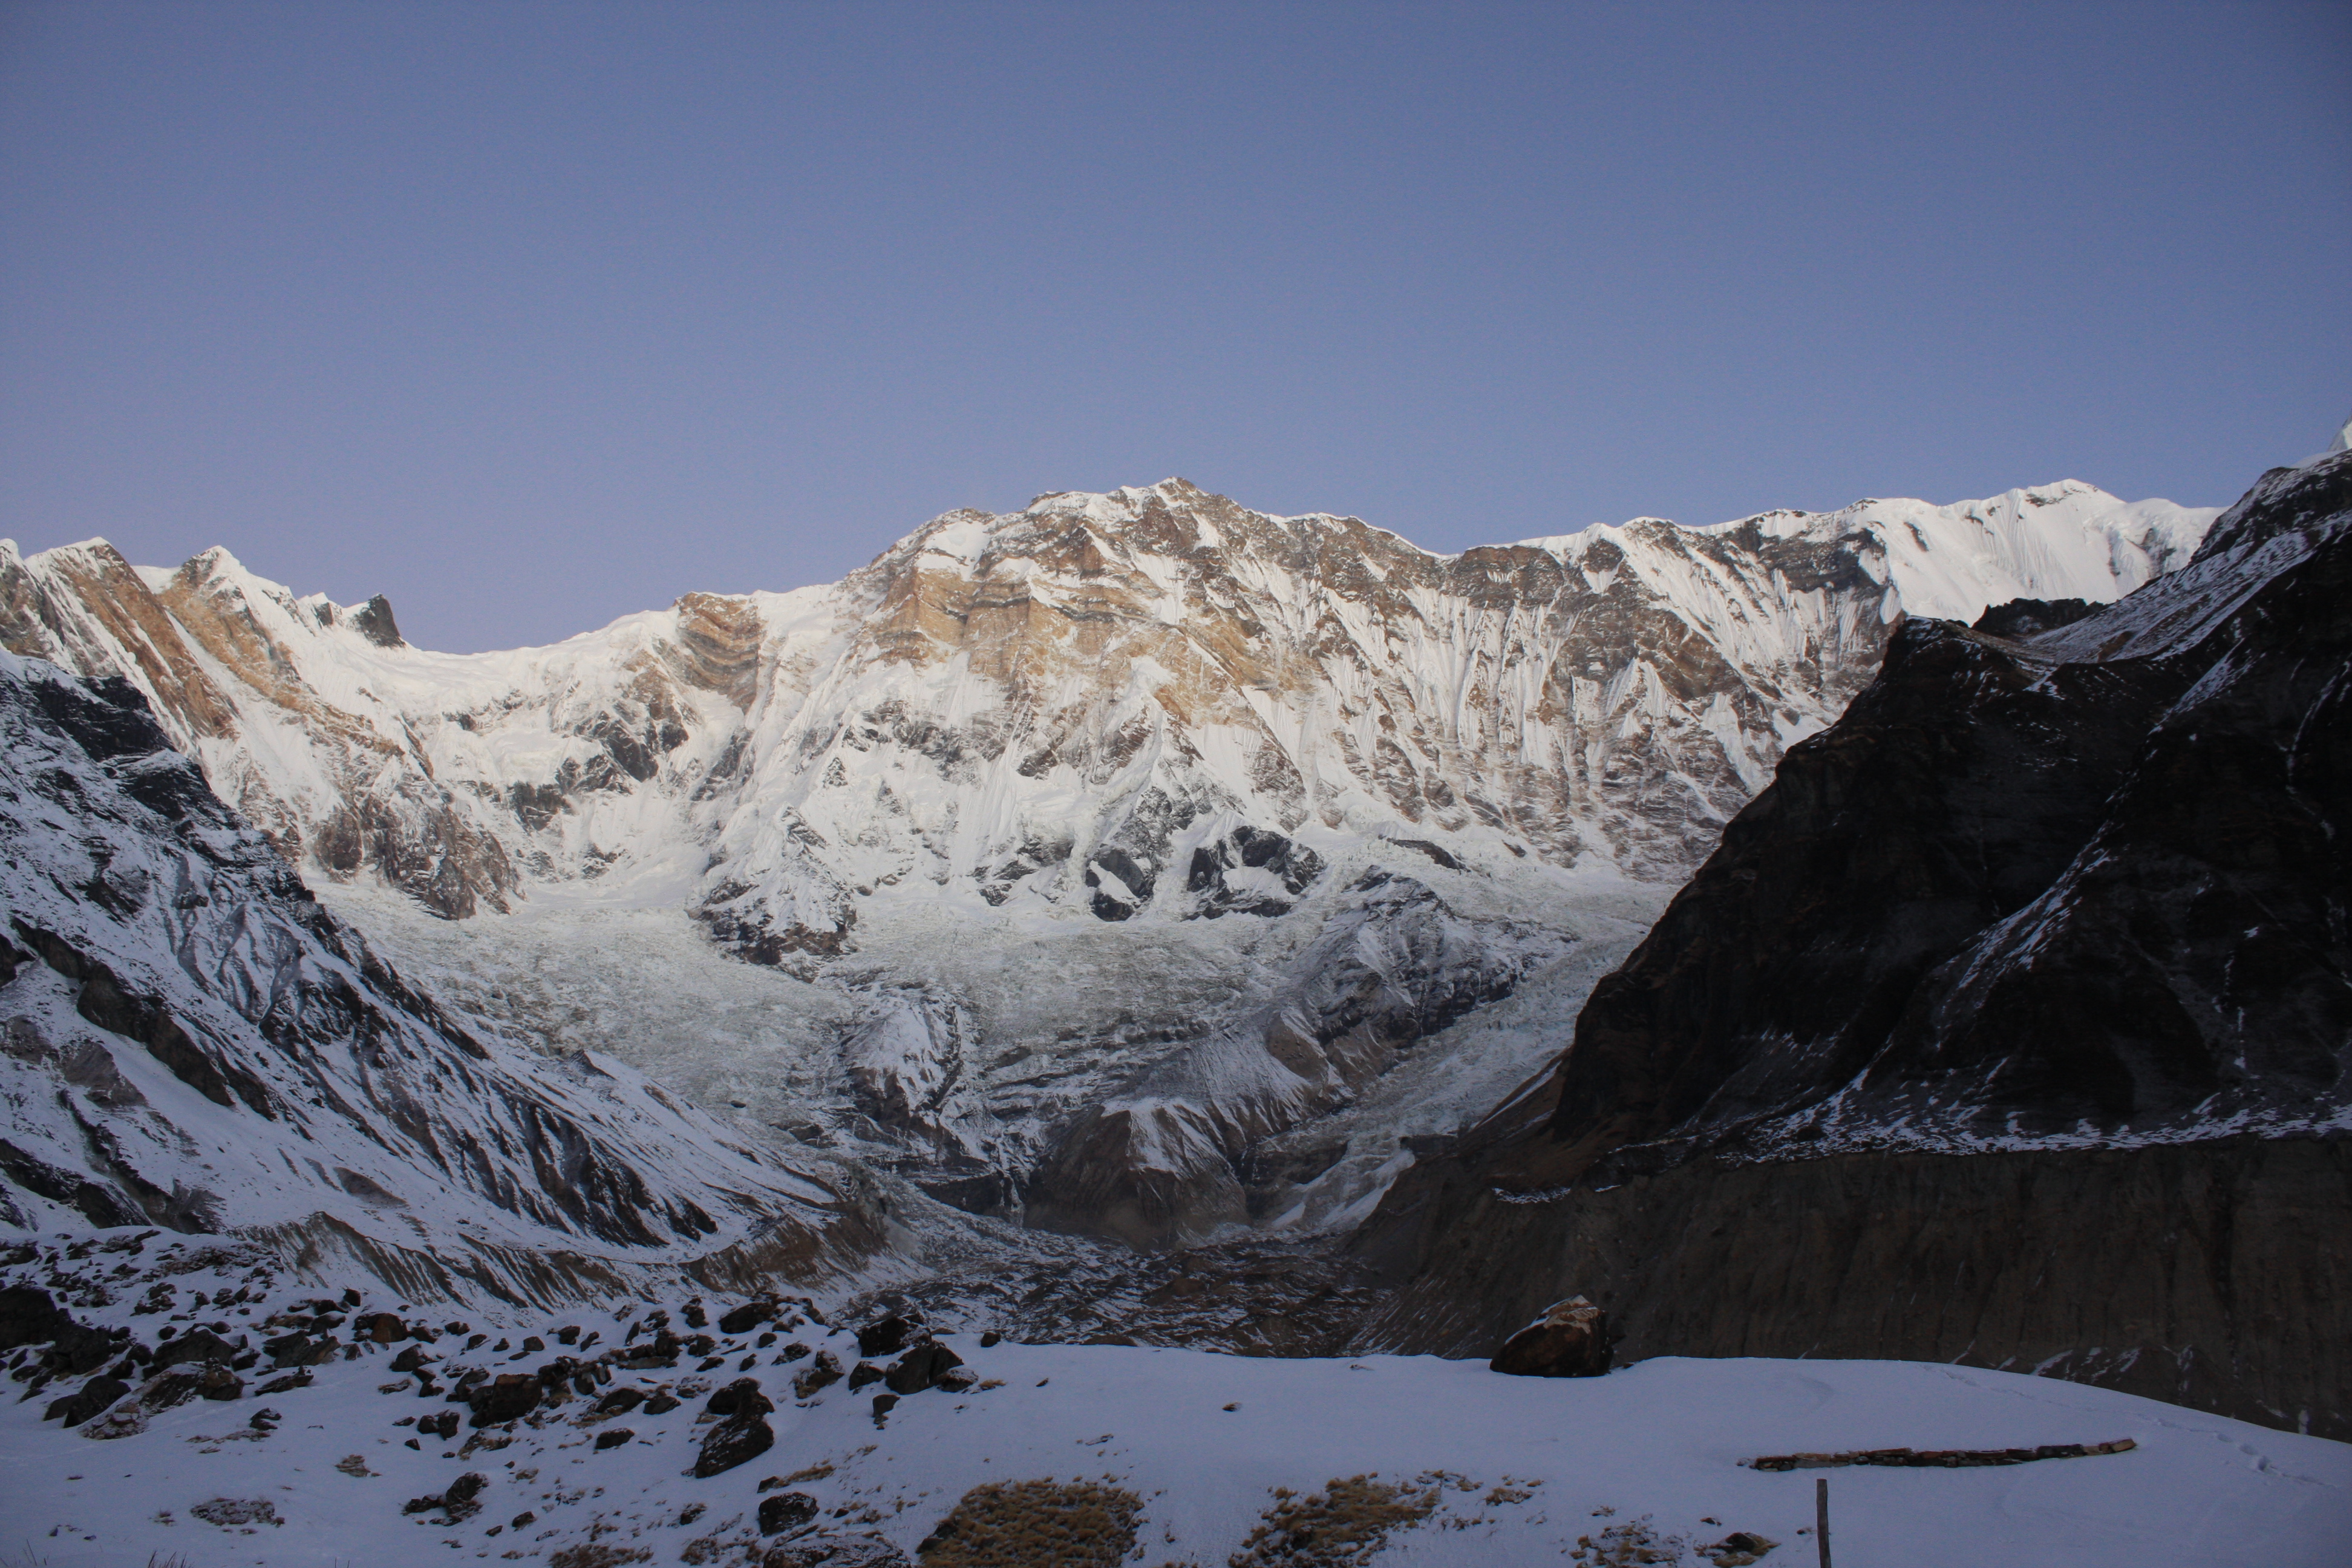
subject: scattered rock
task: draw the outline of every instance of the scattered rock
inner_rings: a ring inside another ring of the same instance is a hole
[[[488,1484],[488,1477],[479,1472],[467,1472],[451,1482],[444,1493],[412,1499],[402,1506],[404,1515],[424,1512],[438,1508],[444,1510],[446,1523],[456,1524],[478,1513],[482,1506],[478,1497]]]
[[[885,1537],[869,1533],[854,1535],[817,1534],[770,1549],[761,1560],[761,1568],[913,1568],[907,1555]]]
[[[390,1370],[402,1373],[421,1372],[432,1360],[420,1344],[411,1344],[400,1352],[389,1363]]]
[[[834,1383],[840,1381],[844,1375],[838,1362],[830,1351],[817,1352],[810,1365],[795,1374],[793,1385],[795,1397],[804,1400]]]
[[[244,1394],[244,1381],[226,1367],[211,1366],[198,1375],[198,1393],[207,1400],[227,1402],[241,1398]]]
[[[415,1428],[420,1435],[436,1436],[445,1440],[454,1439],[459,1425],[458,1413],[453,1409],[446,1409],[418,1419]]]
[[[883,1369],[870,1362],[860,1360],[850,1371],[847,1377],[848,1387],[852,1392],[856,1392],[873,1383],[883,1381],[886,1375]]]
[[[1722,1541],[1699,1550],[1718,1568],[1747,1568],[1775,1549],[1779,1542],[1748,1531],[1733,1531]]]
[[[649,1415],[659,1415],[680,1407],[683,1401],[668,1391],[661,1390],[653,1394],[644,1405],[644,1412]]]
[[[996,1331],[992,1330],[983,1332],[980,1338],[979,1343],[983,1348],[992,1348],[1003,1342],[1003,1337],[1002,1333]]]
[[[625,1386],[614,1389],[602,1396],[593,1407],[595,1413],[601,1415],[626,1414],[646,1400],[645,1390],[633,1386]]]
[[[258,1499],[247,1500],[217,1498],[193,1505],[189,1512],[208,1522],[225,1527],[263,1524],[280,1526],[285,1522],[276,1514],[273,1503],[269,1500]]]
[[[613,1427],[597,1434],[593,1446],[595,1450],[600,1451],[625,1446],[635,1438],[634,1429],[625,1427]]]
[[[1490,1370],[1507,1374],[1552,1377],[1604,1375],[1610,1369],[1612,1355],[1605,1312],[1580,1295],[1552,1305],[1540,1319],[1512,1334],[1490,1363]]]

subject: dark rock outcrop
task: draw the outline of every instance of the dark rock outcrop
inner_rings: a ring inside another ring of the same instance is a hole
[[[2268,475],[2215,526],[2189,566],[2092,616],[2016,641],[1917,620],[1899,628],[1880,677],[1828,731],[1799,744],[1629,961],[1596,988],[1558,1066],[1445,1154],[1406,1174],[1355,1243],[1357,1258],[1402,1284],[1359,1342],[1486,1354],[1511,1324],[1572,1287],[1607,1299],[1633,1356],[1665,1353],[1895,1356],[2039,1369],[2281,1426],[2351,1436],[2352,1145],[2339,1132],[2352,1091],[2352,455]]]

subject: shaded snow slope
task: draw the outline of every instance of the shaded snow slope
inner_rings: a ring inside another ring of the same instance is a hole
[[[461,1026],[382,961],[359,934],[322,910],[267,842],[215,798],[189,759],[170,749],[138,692],[121,681],[89,685],[41,662],[0,654],[0,1074],[6,1085],[0,1144],[0,1221],[28,1229],[149,1222],[188,1231],[235,1230],[373,1256],[378,1270],[415,1270],[421,1289],[534,1295],[562,1288],[561,1277],[684,1264],[732,1246],[810,1276],[856,1261],[835,1231],[847,1217],[841,1197],[810,1174],[727,1132],[622,1065],[590,1055],[540,1056],[493,1027]]]

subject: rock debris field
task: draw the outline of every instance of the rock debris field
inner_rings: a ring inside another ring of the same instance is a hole
[[[1028,1564],[1336,1568],[1342,1564],[1810,1564],[1814,1473],[1759,1470],[1757,1457],[1896,1449],[2000,1449],[2133,1439],[2130,1450],[2057,1462],[1955,1468],[1872,1466],[1834,1472],[1833,1539],[1841,1563],[1936,1568],[1959,1561],[2159,1566],[2331,1562],[2352,1526],[2352,1448],[2045,1378],[1912,1363],[1661,1359],[1591,1378],[1512,1377],[1436,1357],[1276,1360],[1121,1345],[1024,1345],[877,1309],[853,1315],[797,1297],[674,1297],[543,1311],[402,1300],[375,1285],[294,1274],[257,1246],[125,1229],[19,1245],[0,1255],[0,1339],[14,1396],[0,1406],[0,1563],[372,1566],[476,1559],[574,1568],[679,1563],[721,1568],[989,1568]]]

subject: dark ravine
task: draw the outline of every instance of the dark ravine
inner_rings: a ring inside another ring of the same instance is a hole
[[[2352,1268],[2352,454],[2268,475],[2216,524],[2190,566],[2102,611],[2013,641],[1942,622],[1904,625],[1879,678],[1828,731],[1797,746],[1627,963],[1596,988],[1559,1064],[1454,1148],[1408,1172],[1351,1245],[1359,1262],[1393,1291],[1357,1331],[1360,1346],[1480,1354],[1552,1300],[1587,1294],[1626,1330],[1625,1353],[1891,1356],[2042,1370],[2284,1427],[2352,1437],[2345,1307]]]

